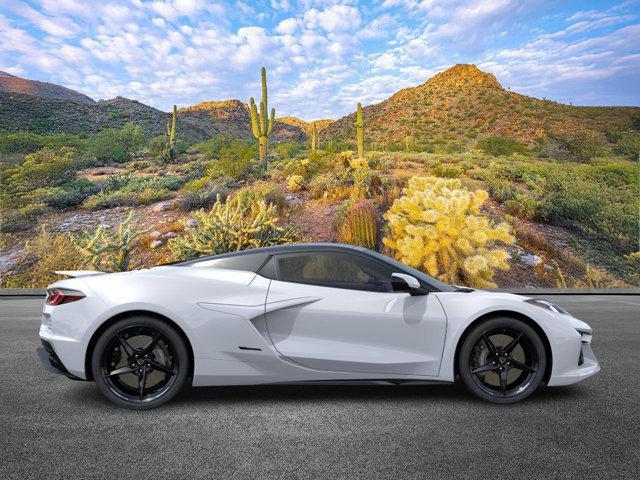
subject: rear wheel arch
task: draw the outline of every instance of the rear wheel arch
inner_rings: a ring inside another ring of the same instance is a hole
[[[173,328],[183,339],[188,350],[189,366],[189,371],[188,378],[192,378],[194,369],[194,356],[192,346],[188,337],[182,328],[173,320],[159,313],[145,310],[134,310],[120,313],[103,322],[93,334],[89,342],[85,356],[84,365],[86,380],[93,380],[93,377],[91,365],[93,353],[97,342],[103,332],[116,322],[125,318],[132,317],[140,315],[153,317],[164,322]]]
[[[506,310],[489,312],[475,319],[467,326],[457,342],[454,358],[454,377],[459,374],[458,368],[460,350],[467,335],[479,324],[491,319],[499,317],[507,317],[522,321],[529,326],[534,329],[541,339],[544,346],[547,359],[545,373],[543,381],[546,385],[550,377],[552,369],[552,364],[553,360],[550,343],[547,336],[543,330],[534,320],[527,316],[518,312]]]

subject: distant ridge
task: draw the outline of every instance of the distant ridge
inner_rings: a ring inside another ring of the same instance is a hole
[[[334,120],[328,119],[321,119],[307,122],[294,116],[283,116],[285,117],[276,118],[276,122],[277,121],[300,128],[303,131],[308,135],[310,135],[312,126],[315,122],[316,130],[318,133],[329,125],[334,122]]]
[[[84,103],[94,103],[95,101],[87,96],[71,89],[55,84],[22,78],[11,75],[5,72],[0,72],[0,92],[31,95],[51,99],[62,100],[66,100]]]
[[[206,101],[193,106],[185,107],[178,110],[179,118],[185,118],[202,129],[208,131],[210,135],[216,134],[230,136],[249,140],[253,138],[250,115],[248,105],[237,99],[230,99],[221,101]],[[303,141],[306,137],[302,128],[276,120],[274,124],[271,140],[276,142],[287,141]]]

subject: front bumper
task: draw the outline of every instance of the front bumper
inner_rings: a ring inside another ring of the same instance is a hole
[[[560,386],[574,384],[586,379],[598,373],[601,369],[591,347],[591,339],[592,335],[590,331],[588,332],[578,332],[582,335],[579,347],[577,347],[577,355],[573,354],[573,366],[564,370],[559,374],[552,375],[548,384],[550,386]]]

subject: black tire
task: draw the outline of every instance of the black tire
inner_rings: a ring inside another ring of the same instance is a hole
[[[542,340],[537,332],[525,322],[514,318],[498,317],[483,322],[474,327],[464,338],[458,357],[458,372],[465,385],[470,391],[481,399],[500,404],[509,404],[523,400],[533,393],[541,384],[544,378],[547,362],[546,351]]]
[[[184,340],[170,325],[152,316],[136,315],[119,320],[104,331],[96,342],[91,361],[92,373],[97,386],[103,395],[116,404],[130,409],[145,410],[157,407],[167,402],[179,392],[187,379],[190,367],[188,350]]]

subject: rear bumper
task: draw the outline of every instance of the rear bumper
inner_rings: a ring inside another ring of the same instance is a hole
[[[55,352],[52,346],[49,342],[42,340],[42,346],[35,349],[41,363],[44,368],[51,373],[64,375],[73,380],[83,380],[69,372]]]

